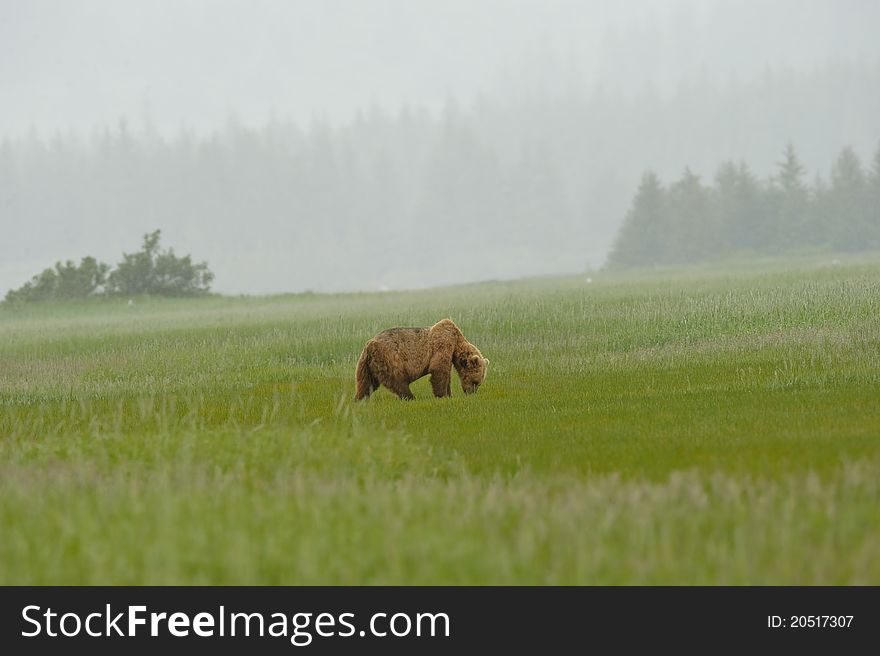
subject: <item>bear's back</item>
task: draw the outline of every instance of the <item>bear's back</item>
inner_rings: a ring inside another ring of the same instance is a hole
[[[406,342],[419,341],[426,338],[430,329],[423,327],[395,327],[383,331],[379,333],[373,338],[374,340],[389,343],[402,343]]]

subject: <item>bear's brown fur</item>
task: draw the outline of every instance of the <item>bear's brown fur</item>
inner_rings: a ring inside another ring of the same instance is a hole
[[[466,339],[456,324],[449,319],[443,319],[430,328],[394,328],[381,332],[367,343],[357,364],[355,400],[365,399],[382,384],[403,399],[414,399],[409,384],[430,373],[434,395],[438,397],[451,396],[451,367],[455,367],[460,378],[463,391],[467,394],[475,393],[486,376],[489,360],[483,357],[479,350]]]

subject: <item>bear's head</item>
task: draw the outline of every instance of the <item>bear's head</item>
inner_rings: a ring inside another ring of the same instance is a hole
[[[467,394],[475,393],[484,380],[486,375],[489,362],[487,358],[482,357],[479,351],[471,351],[459,354],[455,360],[456,368],[460,378],[463,391]]]

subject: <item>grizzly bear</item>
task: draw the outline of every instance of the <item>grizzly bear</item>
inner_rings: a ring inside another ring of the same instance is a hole
[[[449,319],[444,319],[429,328],[392,328],[379,333],[366,344],[359,359],[356,370],[356,387],[355,400],[367,399],[380,385],[384,385],[402,399],[414,399],[409,384],[430,373],[433,392],[436,397],[451,396],[451,367],[455,367],[461,381],[463,391],[467,394],[475,393],[485,378],[489,360],[483,357],[480,351],[466,339],[457,325]]]

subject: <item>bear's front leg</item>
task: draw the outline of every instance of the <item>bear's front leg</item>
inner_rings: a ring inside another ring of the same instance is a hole
[[[451,396],[451,381],[452,353],[448,349],[434,354],[429,363],[429,371],[431,375],[431,384],[435,397],[446,397]]]
[[[441,370],[436,370],[431,373],[431,383],[434,395],[437,397],[451,396],[451,380],[450,369],[445,371]]]

